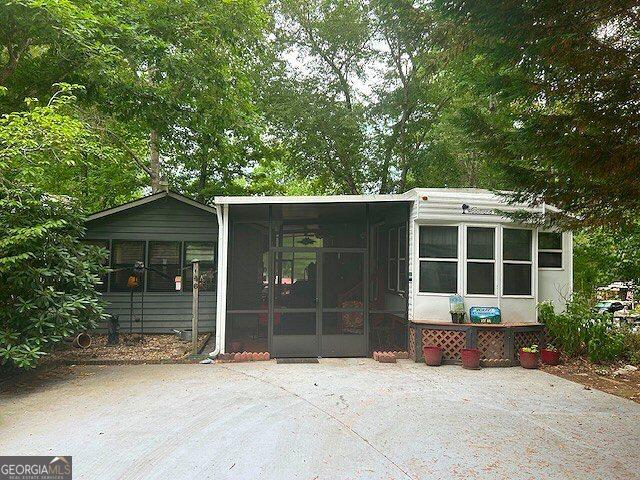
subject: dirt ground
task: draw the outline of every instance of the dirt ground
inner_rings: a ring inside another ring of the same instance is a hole
[[[557,366],[540,366],[543,371],[575,382],[584,385],[585,389],[596,389],[640,403],[640,369],[625,371],[626,363],[617,363],[610,365],[597,365],[590,362],[584,357],[572,359],[563,359],[563,363]]]
[[[191,353],[191,342],[184,342],[172,334],[147,334],[143,336],[139,334],[120,334],[120,340],[118,345],[112,346],[107,345],[107,335],[92,334],[92,345],[86,349],[77,348],[70,344],[65,344],[47,356],[44,363],[95,361],[110,361],[114,360],[123,361],[144,361],[173,360],[186,359]],[[198,335],[199,345],[203,343],[208,336],[207,334]]]

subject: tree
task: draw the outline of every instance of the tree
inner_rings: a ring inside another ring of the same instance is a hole
[[[56,343],[95,325],[101,319],[105,318],[100,298],[94,287],[106,269],[100,266],[108,253],[104,250],[79,243],[84,223],[82,211],[70,198],[50,195],[24,184],[8,184],[3,181],[0,185],[0,310],[0,363],[22,368],[33,367],[41,356]]]
[[[640,97],[637,74],[640,69],[640,20],[637,2],[627,0],[553,3],[541,1],[531,2],[436,0],[433,7],[443,15],[443,27],[446,33],[442,43],[455,57],[449,67],[462,89],[471,90],[477,101],[459,111],[458,121],[484,152],[500,165],[516,194],[511,199],[533,203],[547,202],[573,214],[581,223],[617,225],[636,215],[640,206],[640,181],[639,117],[637,107]]]

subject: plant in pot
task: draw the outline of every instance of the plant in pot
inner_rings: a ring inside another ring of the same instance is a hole
[[[540,358],[543,363],[549,365],[558,365],[560,362],[560,351],[553,345],[549,345],[540,351]]]
[[[442,361],[442,348],[437,346],[423,346],[423,354],[426,364],[430,366],[437,366],[441,365]]]
[[[465,311],[464,300],[462,296],[455,294],[457,295],[453,295],[449,298],[450,308],[450,312],[452,320],[452,323],[464,323]]]
[[[479,349],[466,348],[461,350],[461,356],[463,368],[468,369],[479,369],[480,367],[481,353]]]
[[[539,350],[538,345],[534,344],[530,346],[522,348],[519,353],[520,364],[523,368],[530,369],[537,369],[539,362]]]

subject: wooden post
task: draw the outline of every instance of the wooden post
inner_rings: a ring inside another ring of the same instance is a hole
[[[198,320],[199,298],[199,285],[200,281],[199,274],[199,261],[195,260],[192,264],[193,268],[193,286],[192,290],[193,294],[192,301],[192,349],[194,355],[198,353]]]

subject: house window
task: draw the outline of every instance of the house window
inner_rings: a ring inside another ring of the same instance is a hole
[[[152,292],[175,292],[175,277],[180,275],[180,256],[181,246],[180,242],[149,241],[148,252],[148,278],[147,291]]]
[[[398,229],[398,242],[397,240],[398,248],[398,292],[405,292],[406,290],[407,257],[407,252],[406,235],[407,233],[406,226],[400,226]]]
[[[388,276],[388,290],[393,291],[397,291],[398,287],[398,229],[394,227],[388,230],[388,268],[387,272]]]
[[[199,268],[202,281],[200,287],[200,291],[214,291],[216,284],[216,244],[213,242],[185,242],[184,247],[184,267],[185,265],[184,276],[185,280],[183,286],[183,291],[192,291],[193,285],[193,270],[190,263],[194,260],[199,260]]]
[[[467,239],[466,290],[467,294],[495,295],[495,228],[473,227],[467,227]]]
[[[562,269],[562,233],[556,232],[539,232],[538,237],[538,268],[549,268]]]
[[[421,226],[419,232],[419,291],[430,293],[457,293],[458,248],[458,226]]]
[[[82,242],[88,245],[96,246],[104,249],[109,250],[109,240],[96,240],[86,239]],[[101,283],[95,286],[96,291],[101,292],[106,292],[108,285],[108,273],[99,277]],[[109,257],[106,257],[102,263],[103,266],[109,266]]]
[[[503,295],[509,295],[516,296],[525,295],[527,296],[532,294],[532,231],[524,229],[513,229],[505,228],[503,231]]]
[[[145,258],[145,241],[131,241],[113,240],[112,245],[111,266],[112,270],[110,284],[110,291],[115,292],[124,292],[132,290],[128,285],[128,280],[133,271],[133,268],[136,262],[144,262]],[[144,286],[144,272],[138,279],[139,283],[135,290],[141,290]]]

